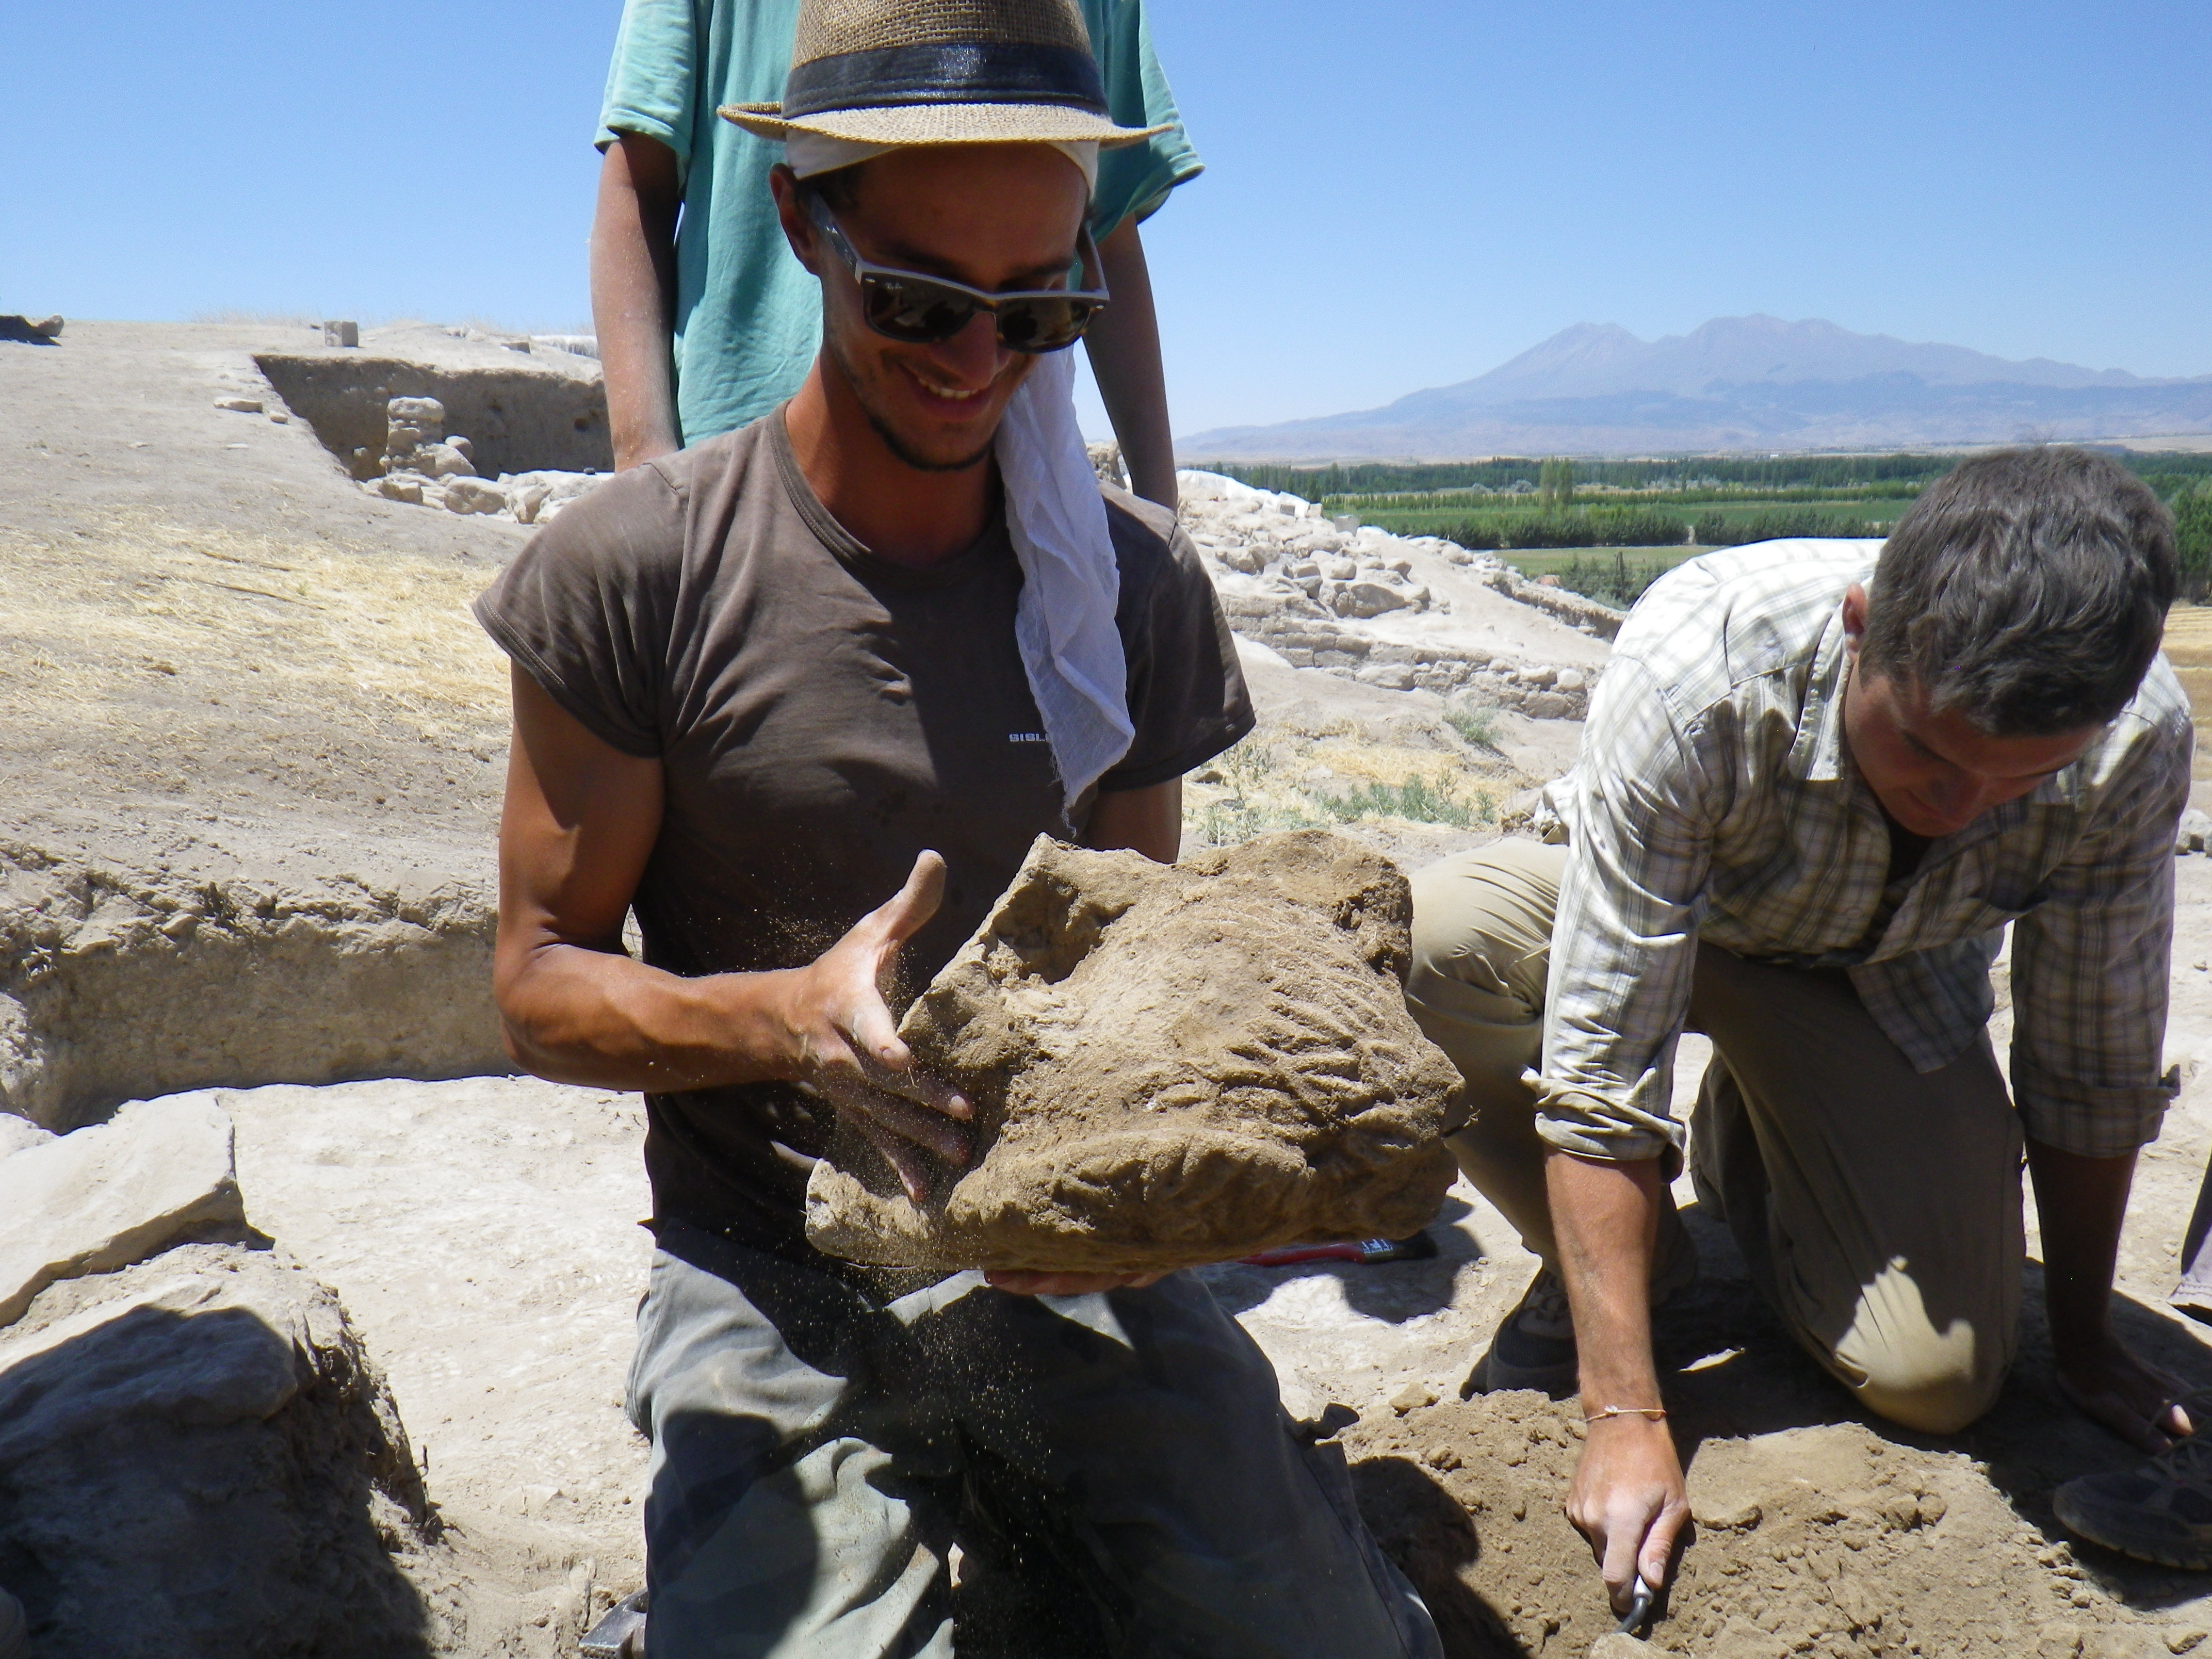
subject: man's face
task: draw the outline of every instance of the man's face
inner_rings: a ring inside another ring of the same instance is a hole
[[[2104,728],[2092,726],[2053,736],[1991,737],[1955,711],[1933,712],[1916,684],[1866,672],[1856,653],[1864,623],[1864,594],[1856,586],[1846,599],[1844,618],[1854,659],[1844,709],[1844,736],[1854,763],[1891,818],[1910,833],[1933,839],[1957,833],[1986,811],[2029,793],[2051,776],[2076,761]]]
[[[1084,176],[1063,155],[1041,144],[939,146],[896,150],[864,164],[853,204],[836,210],[836,217],[860,258],[874,264],[951,279],[991,292],[1060,286],[1073,264],[1087,202]],[[907,465],[927,471],[960,471],[987,459],[1008,401],[1034,364],[1033,357],[1000,346],[992,316],[980,312],[958,335],[937,345],[916,346],[886,338],[866,325],[854,277],[806,220],[780,174],[776,189],[785,223],[808,267],[823,279],[824,346],[877,433]]]

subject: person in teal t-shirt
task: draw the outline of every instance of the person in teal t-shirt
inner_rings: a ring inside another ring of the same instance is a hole
[[[803,381],[820,342],[819,285],[788,252],[766,180],[782,149],[718,118],[718,106],[780,99],[791,57],[799,0],[626,0],[596,142],[605,155],[592,235],[592,297],[618,469],[742,426],[781,404]],[[1182,126],[1170,89],[1152,50],[1141,0],[1080,0],[1114,120],[1128,127],[1169,126],[1146,143],[1102,153],[1091,223],[1113,299],[1085,337],[1094,373],[1137,493],[1173,507],[1174,467],[1157,326],[1138,224],[1202,167]]]

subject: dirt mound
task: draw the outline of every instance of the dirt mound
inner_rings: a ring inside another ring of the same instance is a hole
[[[1695,1529],[1648,1638],[1654,1649],[1714,1659],[1784,1659],[1785,1656],[1923,1655],[1928,1659],[2140,1659],[2197,1648],[2201,1626],[2146,1622],[2103,1595],[2065,1542],[2052,1542],[2016,1512],[1979,1462],[1965,1454],[1899,1445],[1854,1422],[1702,1442],[1687,1470]],[[1432,1405],[1348,1431],[1362,1511],[1437,1613],[1452,1659],[1583,1652],[1612,1626],[1589,1548],[1561,1508],[1583,1431],[1572,1405],[1522,1391]]]
[[[979,1158],[917,1207],[904,1198],[886,1161],[855,1137],[817,1168],[808,1190],[807,1232],[817,1247],[852,1260],[902,1266],[1133,1271],[1238,1255],[1293,1240],[1403,1237],[1435,1218],[1454,1170],[1437,1136],[1457,1118],[1457,1073],[1411,1024],[1400,988],[1408,950],[1409,888],[1391,863],[1342,836],[1309,831],[1266,837],[1169,868],[1128,853],[1085,852],[1041,837],[988,921],[908,1011],[900,1030],[923,1065],[955,1080],[976,1106]]]

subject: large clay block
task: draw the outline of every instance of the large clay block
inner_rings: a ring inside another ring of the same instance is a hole
[[[0,1327],[17,1321],[39,1291],[56,1280],[125,1267],[179,1240],[236,1236],[245,1229],[245,1214],[235,1178],[231,1122],[213,1094],[203,1091],[124,1105],[109,1121],[24,1147],[0,1160]]]
[[[1410,890],[1389,861],[1332,832],[1308,831],[1264,838],[1168,867],[1131,853],[1086,852],[1040,837],[990,918],[908,1011],[899,1029],[921,1066],[955,1082],[975,1106],[975,1152],[965,1171],[946,1169],[921,1206],[906,1199],[888,1162],[857,1134],[842,1133],[809,1180],[805,1226],[817,1248],[852,1261],[889,1266],[1139,1272],[1229,1258],[1290,1242],[1407,1236],[1435,1218],[1455,1169],[1438,1137],[1463,1120],[1457,1072],[1413,1024],[1401,994],[1409,949]]]

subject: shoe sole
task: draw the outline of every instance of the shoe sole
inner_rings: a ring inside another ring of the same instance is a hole
[[[2181,1571],[2201,1571],[2212,1568],[2212,1548],[2192,1554],[2148,1543],[2134,1544],[2119,1542],[2093,1523],[2086,1523],[2063,1493],[2054,1498],[2053,1508],[2057,1518],[2068,1529],[2083,1540],[2129,1558]]]
[[[1486,1351],[1469,1376],[1474,1394],[1528,1390],[1543,1393],[1556,1401],[1575,1392],[1579,1380],[1576,1367],[1534,1369],[1521,1370],[1502,1365],[1492,1351]]]

